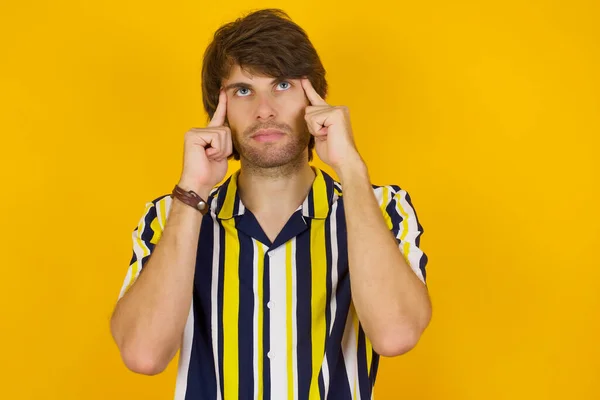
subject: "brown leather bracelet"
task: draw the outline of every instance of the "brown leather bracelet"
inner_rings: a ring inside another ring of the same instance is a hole
[[[201,198],[198,194],[193,191],[186,191],[177,185],[176,184],[170,197],[175,197],[184,203],[200,211],[203,215],[207,213],[209,209],[207,202]]]

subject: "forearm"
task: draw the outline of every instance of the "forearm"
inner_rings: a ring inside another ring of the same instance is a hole
[[[174,198],[164,230],[150,257],[139,277],[119,301],[111,320],[111,330],[126,365],[137,373],[154,374],[162,371],[177,352],[181,342],[182,335],[191,305],[197,248],[202,216],[198,211]]]
[[[348,251],[352,296],[356,311],[367,336],[379,354],[388,355],[395,355],[403,353],[413,347],[428,323],[431,311],[429,299],[426,287],[412,270],[400,251],[395,239],[386,225],[372,188],[366,166],[360,161],[338,173],[343,187],[344,205],[348,239]]]

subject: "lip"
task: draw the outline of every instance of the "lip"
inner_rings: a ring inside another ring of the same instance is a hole
[[[285,134],[281,131],[276,129],[262,129],[258,131],[253,135],[252,134],[252,138],[258,141],[264,142],[271,141],[275,141],[277,140]]]

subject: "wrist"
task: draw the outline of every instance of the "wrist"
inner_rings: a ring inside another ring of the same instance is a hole
[[[365,179],[369,181],[368,170],[366,165],[360,157],[356,159],[345,163],[339,166],[335,171],[343,185],[344,181],[349,181],[359,179]]]
[[[210,193],[212,189],[212,187],[205,186],[193,185],[188,182],[184,180],[180,180],[177,184],[179,187],[187,192],[192,191],[199,195],[202,199],[207,200]]]

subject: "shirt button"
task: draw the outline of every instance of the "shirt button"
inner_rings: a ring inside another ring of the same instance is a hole
[[[267,306],[270,310],[272,307],[272,302],[270,301],[267,303]]]
[[[269,351],[267,354],[268,358],[270,358],[271,360],[272,356],[272,353]]]

